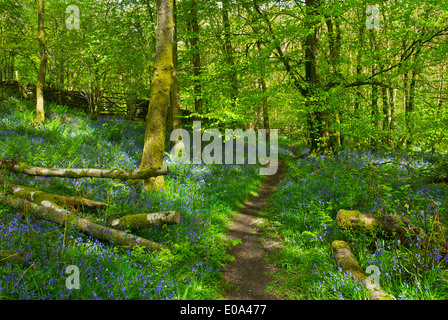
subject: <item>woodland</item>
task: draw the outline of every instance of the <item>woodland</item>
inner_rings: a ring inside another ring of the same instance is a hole
[[[243,298],[249,300],[448,300],[448,1],[366,0],[201,0],[0,0],[0,300],[231,300]],[[254,240],[256,253],[240,249]],[[224,142],[218,134],[230,131],[236,133]],[[225,163],[211,160],[225,154]],[[238,223],[247,228],[231,233]],[[195,140],[199,123],[202,140]],[[266,269],[255,268],[264,261]],[[191,154],[196,161],[184,161]]]

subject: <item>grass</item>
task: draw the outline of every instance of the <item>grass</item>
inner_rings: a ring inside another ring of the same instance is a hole
[[[181,224],[154,229],[142,230],[135,234],[167,245],[172,251],[151,252],[126,248],[99,241],[69,228],[65,229],[52,223],[34,219],[25,212],[18,212],[6,206],[0,206],[0,299],[219,299],[218,288],[222,268],[229,259],[225,249],[232,244],[224,240],[225,228],[234,212],[248,196],[256,191],[261,181],[258,165],[200,165],[174,164],[166,157],[164,165],[170,166],[170,174],[165,177],[167,193],[147,193],[136,190],[127,183],[119,180],[89,178],[73,179],[46,177],[34,177],[2,171],[2,189],[6,184],[15,183],[38,188],[44,191],[68,195],[77,195],[111,204],[107,211],[93,210],[83,210],[78,214],[100,224],[106,225],[112,219],[126,214],[172,210],[181,211]],[[30,165],[49,167],[77,167],[137,169],[142,155],[144,131],[144,124],[118,119],[93,121],[81,114],[69,114],[64,107],[50,106],[45,126],[33,123],[33,104],[10,97],[6,102],[0,103],[0,154],[2,158],[16,158]],[[65,271],[71,265],[79,268],[80,289],[67,289],[66,282],[71,275]]]
[[[284,249],[271,258],[281,269],[277,276],[279,285],[273,286],[272,290],[284,293],[291,299],[368,299],[369,295],[363,287],[337,267],[329,247],[333,240],[343,240],[349,243],[360,265],[365,269],[370,265],[378,265],[381,288],[398,299],[446,299],[448,295],[448,280],[446,243],[436,243],[430,247],[415,246],[407,247],[400,244],[396,241],[378,234],[373,237],[345,232],[338,229],[335,219],[338,209],[355,210],[376,215],[387,214],[403,214],[411,219],[412,223],[423,228],[433,239],[442,239],[435,222],[447,225],[448,189],[446,184],[432,184],[417,178],[419,170],[425,170],[432,166],[425,155],[416,156],[370,151],[344,151],[334,156],[320,156],[301,159],[290,160],[288,174],[281,183],[272,199],[266,227],[274,226],[284,245]],[[391,163],[380,165],[375,170],[369,163],[380,163],[390,161],[406,164],[402,166]]]

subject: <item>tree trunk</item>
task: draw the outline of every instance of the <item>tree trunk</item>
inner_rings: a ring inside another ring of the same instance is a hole
[[[321,105],[323,102],[319,100],[322,95],[321,77],[318,72],[319,40],[322,27],[318,24],[318,10],[321,5],[321,0],[305,0],[307,17],[306,21],[307,27],[310,31],[304,43],[305,57],[305,75],[307,86],[305,90],[306,106],[309,113],[309,117],[308,121],[309,125],[311,144],[310,148],[312,152],[318,152],[327,151],[330,147],[328,125],[326,121],[326,112],[322,110]]]
[[[94,208],[106,208],[108,204],[101,202],[95,201],[81,197],[60,195],[56,194],[47,193],[27,186],[16,185],[10,188],[14,196],[18,197],[23,198],[40,206],[42,201],[49,201],[60,207],[69,206],[82,206]]]
[[[371,109],[372,123],[374,130],[379,129],[381,124],[380,120],[379,105],[378,106],[379,93],[378,86],[372,83],[371,90]],[[372,63],[371,72],[372,76],[378,73],[378,66],[379,60],[377,56],[378,48],[376,41],[375,35],[376,29],[369,30],[369,35],[371,55]],[[378,140],[374,137],[371,141],[371,146],[378,146]],[[378,131],[374,131],[375,133]]]
[[[155,251],[166,247],[164,245],[121,231],[99,225],[91,222],[85,219],[79,218],[74,215],[70,214],[65,210],[47,201],[43,201],[41,206],[24,199],[12,196],[7,196],[0,192],[0,202],[10,206],[18,210],[29,210],[33,217],[57,223],[62,226],[73,226],[78,230],[88,235],[98,239],[108,241],[115,244],[129,246],[133,247],[138,246],[144,246]]]
[[[341,56],[340,51],[342,46],[341,43],[341,31],[339,22],[336,19],[333,23],[333,17],[329,17],[326,21],[329,37],[330,58],[333,71],[333,77],[339,81],[342,77],[342,74],[340,70],[340,60]],[[342,142],[341,139],[340,127],[341,125],[341,119],[339,111],[334,111],[331,118],[332,124],[336,127],[331,130],[330,138],[331,140],[329,142],[332,147],[340,147]]]
[[[361,22],[365,21],[365,12],[364,10],[360,20],[357,20],[359,25],[358,32],[357,52],[356,61],[356,79],[358,82],[361,78],[363,69],[362,66],[362,50],[365,45],[365,25]],[[362,96],[362,92],[361,94],[362,87],[356,87],[356,93],[354,105],[354,116],[356,120],[360,119],[361,115],[360,110],[362,100],[363,102]]]
[[[331,243],[331,248],[335,258],[337,265],[343,269],[343,271],[352,273],[358,280],[363,280],[365,276],[364,271],[359,265],[350,248],[346,242],[337,240]]]
[[[395,89],[393,88],[389,88],[389,92],[390,112],[390,128],[391,134],[393,134],[395,131]],[[395,142],[393,138],[394,135],[392,135],[391,146],[394,146]]]
[[[339,228],[342,229],[358,231],[365,233],[373,233],[383,231],[392,236],[400,240],[402,244],[412,243],[418,237],[423,240],[426,238],[425,232],[420,228],[413,226],[407,218],[401,215],[382,215],[364,214],[356,210],[352,211],[344,210],[340,209],[336,217],[336,220]]]
[[[0,161],[0,167],[5,168],[15,172],[36,176],[49,176],[71,178],[83,178],[87,177],[119,179],[123,180],[134,179],[144,179],[169,174],[169,167],[162,167],[148,168],[136,170],[126,169],[127,170],[114,169],[108,170],[84,168],[85,169],[74,169],[52,168],[34,167],[21,163],[17,163],[6,161]]]
[[[384,137],[382,142],[390,147],[394,146],[392,141],[393,135],[393,127],[392,120],[394,109],[393,102],[394,104],[393,97],[390,92],[394,89],[383,87],[382,88],[383,114],[383,129],[382,127]]]
[[[343,271],[351,273],[354,278],[364,283],[365,287],[370,293],[370,300],[393,300],[394,298],[390,295],[384,292],[379,285],[380,284],[374,283],[372,284],[370,279],[366,279],[369,277],[364,273],[364,270],[360,267],[349,246],[346,242],[338,240],[331,242],[331,248],[337,264]]]
[[[414,53],[411,71],[408,71],[404,73],[403,85],[405,93],[405,120],[407,133],[407,137],[404,141],[406,144],[406,148],[408,148],[412,145],[414,132],[413,117],[415,100],[415,96],[416,78],[418,73],[417,68],[418,61],[417,60],[421,50],[420,48],[417,48],[416,52]],[[409,80],[409,72],[411,77]]]
[[[409,85],[405,87],[406,96],[405,111],[405,118],[406,126],[408,134],[408,138],[406,141],[406,146],[407,148],[411,146],[413,142],[413,137],[412,139],[414,128],[412,117],[414,110],[415,84],[416,86],[416,73],[414,69],[411,72],[411,79]],[[407,84],[408,80],[407,79],[408,73],[406,73],[405,83]]]
[[[201,83],[202,67],[200,51],[199,42],[199,38],[200,28],[198,20],[198,0],[191,0],[191,6],[189,19],[190,29],[192,33],[191,43],[192,57],[193,72],[194,80],[194,91],[195,107],[194,109],[197,114],[202,108],[202,85]]]
[[[155,167],[161,167],[163,163],[166,128],[166,124],[167,112],[170,101],[170,90],[172,82],[173,72],[173,55],[174,31],[173,0],[158,0],[157,3],[158,18],[156,53],[154,65],[154,74],[152,82],[150,99],[146,121],[146,128],[145,132],[143,154],[140,169]],[[164,176],[150,177],[145,182],[145,186],[146,190],[165,190]]]
[[[174,8],[174,26],[175,30],[174,34],[173,57],[173,73],[172,82],[170,90],[170,125],[171,131],[182,128],[181,108],[180,93],[178,78],[177,67],[177,62],[178,58],[177,53],[177,47],[176,24],[176,13],[175,15],[176,0],[173,0]],[[182,144],[182,136],[179,136],[177,141],[172,142],[172,146],[175,146],[177,144]]]
[[[161,227],[162,225],[166,225],[179,224],[180,220],[180,213],[177,211],[161,211],[163,212],[152,213],[148,213],[128,215],[111,221],[110,226],[115,229],[126,230],[131,230],[131,231],[156,227]]]
[[[266,142],[270,142],[270,132],[269,117],[266,91],[267,93],[267,87],[265,79],[264,67],[260,67],[260,88],[262,92],[263,97],[261,102],[262,106],[263,118],[263,127],[266,131]],[[256,42],[258,52],[261,52],[261,45],[260,40]]]
[[[47,57],[45,41],[44,30],[44,0],[38,0],[38,39],[40,50],[40,65],[36,87],[36,121],[43,123],[45,120],[44,105],[43,88],[45,84],[45,76],[47,65]]]

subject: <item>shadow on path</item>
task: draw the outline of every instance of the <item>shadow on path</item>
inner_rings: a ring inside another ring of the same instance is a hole
[[[224,271],[222,283],[223,287],[223,295],[225,299],[240,300],[272,300],[281,298],[266,292],[266,287],[272,280],[271,274],[272,266],[266,260],[266,252],[262,245],[260,238],[260,234],[256,231],[254,223],[259,214],[260,210],[264,209],[267,205],[267,200],[275,191],[277,185],[283,178],[287,167],[283,161],[279,161],[277,173],[266,177],[259,189],[257,195],[248,200],[235,216],[231,225],[228,230],[227,240],[241,239],[242,243],[231,248],[228,253],[236,258],[233,261],[229,262]]]

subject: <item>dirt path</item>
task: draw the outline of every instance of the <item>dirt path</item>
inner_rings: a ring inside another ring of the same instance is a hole
[[[258,217],[260,210],[267,206],[267,200],[273,193],[277,185],[283,177],[286,169],[285,163],[279,160],[277,173],[275,175],[267,176],[258,191],[258,194],[247,201],[244,206],[235,217],[229,229],[228,240],[241,239],[242,243],[233,247],[228,253],[236,258],[229,263],[224,271],[222,284],[223,286],[223,295],[226,299],[245,300],[265,300],[280,299],[280,297],[274,295],[266,292],[266,286],[273,280],[271,275],[273,267],[265,260],[266,255],[266,251],[260,239],[260,235],[255,228],[254,221]]]

